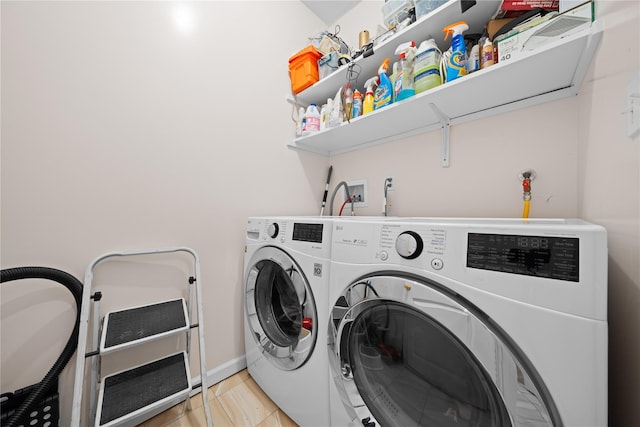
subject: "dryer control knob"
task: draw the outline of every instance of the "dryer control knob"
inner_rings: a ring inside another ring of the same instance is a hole
[[[268,236],[272,238],[278,237],[277,236],[279,232],[279,227],[277,223],[272,223],[268,226],[267,231]]]
[[[397,237],[395,246],[397,251],[400,256],[406,259],[414,259],[418,257],[422,252],[423,248],[423,243],[422,238],[415,232],[411,231],[407,231],[402,233]]]

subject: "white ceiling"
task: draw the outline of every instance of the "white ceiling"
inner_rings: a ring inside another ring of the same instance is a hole
[[[330,25],[334,23],[347,12],[358,4],[362,0],[301,0],[308,8],[328,25]]]

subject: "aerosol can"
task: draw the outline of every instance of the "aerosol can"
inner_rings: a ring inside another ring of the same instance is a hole
[[[467,74],[466,61],[467,63],[467,53],[463,33],[470,28],[467,23],[463,21],[459,21],[444,28],[445,36],[444,40],[448,39],[449,35],[452,35],[451,53],[447,57],[444,69],[446,73],[446,82],[449,82]]]

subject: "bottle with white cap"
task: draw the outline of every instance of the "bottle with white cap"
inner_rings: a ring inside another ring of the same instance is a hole
[[[304,121],[302,129],[302,135],[305,136],[314,133],[318,132],[320,129],[320,113],[317,108],[316,104],[310,104],[306,111],[304,115]]]

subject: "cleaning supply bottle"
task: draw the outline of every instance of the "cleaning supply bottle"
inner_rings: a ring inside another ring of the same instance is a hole
[[[386,73],[388,69],[390,60],[389,58],[385,58],[378,70],[379,78],[379,82],[378,86],[375,91],[374,96],[374,110],[379,109],[392,103],[392,98],[393,88],[390,80]]]
[[[392,72],[389,78],[393,89],[392,93],[392,97],[391,101],[395,103],[395,86],[399,76],[400,76],[399,66],[399,62],[394,62],[392,68]]]
[[[320,131],[320,113],[317,108],[316,104],[310,104],[305,113],[304,117],[304,124],[302,130],[302,135],[304,136],[312,134]]]
[[[399,64],[400,64],[394,85],[394,102],[396,102],[410,97],[415,94],[413,77],[415,54],[416,50],[414,41],[411,41],[398,46],[395,53],[399,55]]]
[[[467,73],[470,74],[480,69],[480,48],[479,43],[480,35],[474,34],[475,35],[465,36],[465,40],[469,40],[471,47],[468,54],[467,63]]]
[[[344,106],[344,110],[343,121],[348,121],[352,118],[353,95],[353,91],[350,83],[347,83],[344,88],[343,96]]]
[[[415,93],[417,94],[442,84],[442,78],[440,72],[440,63],[442,54],[433,38],[429,38],[421,43],[416,52],[416,57],[414,63],[414,85]]]
[[[326,129],[327,120],[328,118],[328,113],[329,105],[328,103],[323,105],[322,106],[320,110],[320,131],[322,131]]]
[[[352,118],[356,118],[362,115],[363,107],[363,97],[361,92],[356,89],[355,89],[353,93],[352,116]]]
[[[494,48],[493,44],[487,35],[484,39],[484,41],[482,44],[480,59],[480,68],[483,69],[495,64]]]
[[[445,65],[446,69],[446,81],[449,82],[454,80],[467,74],[466,63],[467,57],[466,48],[463,33],[470,28],[467,23],[463,21],[459,21],[444,28],[445,36],[444,40],[448,39],[449,35],[452,35],[451,55],[449,57]]]
[[[332,107],[329,112],[329,116],[328,120],[327,127],[333,127],[338,126],[343,123],[344,112],[342,98],[343,87],[341,86],[338,90],[332,102]]]
[[[378,76],[368,79],[365,83],[366,90],[365,97],[363,103],[363,110],[362,114],[364,115],[369,113],[374,110],[374,87],[377,87],[378,83]]]

